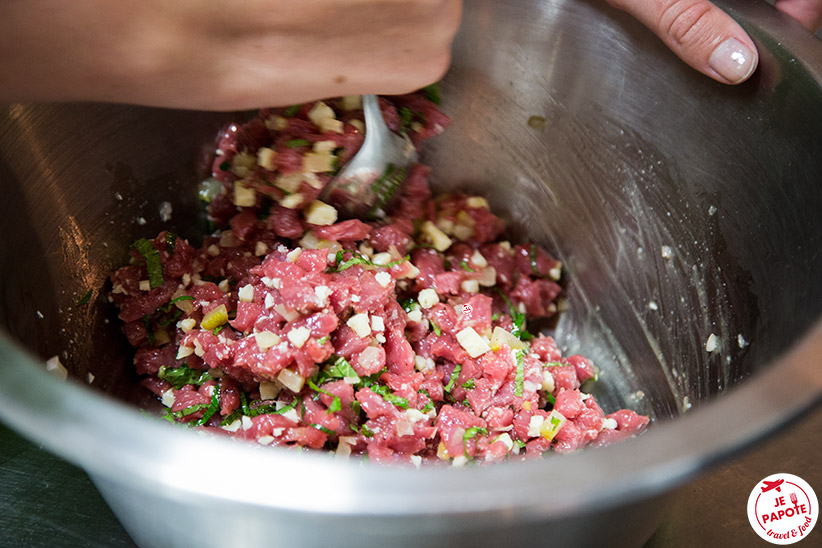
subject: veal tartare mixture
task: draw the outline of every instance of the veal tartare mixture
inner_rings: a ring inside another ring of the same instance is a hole
[[[374,209],[366,220],[343,220],[318,196],[336,170],[356,153],[363,140],[362,110],[358,98],[347,97],[282,109],[265,109],[249,122],[228,127],[218,142],[212,177],[201,190],[217,231],[198,248],[168,231],[134,243],[130,264],[111,274],[111,300],[117,305],[129,342],[137,349],[134,362],[143,384],[163,401],[168,419],[267,445],[307,448],[383,463],[443,463],[490,462],[537,457],[548,451],[566,453],[587,446],[600,446],[641,432],[649,419],[626,409],[607,414],[580,386],[596,378],[596,367],[582,355],[563,356],[552,337],[528,333],[528,322],[556,314],[562,265],[538,245],[506,241],[504,224],[482,196],[455,194],[432,196],[427,180],[430,169],[422,164],[391,177],[404,179],[398,204],[390,211]],[[379,100],[390,127],[417,142],[442,132],[449,122],[427,93]]]

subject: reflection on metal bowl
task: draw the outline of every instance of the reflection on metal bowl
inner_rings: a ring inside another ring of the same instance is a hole
[[[206,146],[229,115],[102,105],[9,106],[0,121],[0,183],[3,189],[0,299],[0,416],[5,423],[87,470],[132,537],[142,546],[262,545],[293,542],[300,546],[338,545],[511,545],[527,542],[546,545],[637,545],[649,538],[665,509],[666,493],[717,460],[752,443],[818,401],[822,392],[821,285],[822,203],[822,50],[817,39],[766,5],[739,0],[724,4],[751,32],[762,50],[760,69],[750,82],[735,88],[715,84],[681,64],[636,22],[594,2],[468,1],[452,69],[441,86],[445,109],[455,124],[423,152],[440,187],[465,187],[484,193],[515,228],[558,253],[566,266],[569,307],[554,330],[561,347],[593,357],[602,370],[598,398],[606,409],[627,406],[653,415],[655,423],[646,435],[612,447],[525,463],[416,471],[333,462],[320,455],[274,450],[203,436],[146,417],[135,408],[149,401],[131,373],[129,354],[104,297],[106,274],[123,261],[130,242],[165,228],[197,238],[196,188]],[[60,354],[76,382],[62,383],[45,374],[39,361]],[[172,207],[171,221],[164,221],[158,210],[164,201]],[[88,288],[94,288],[90,305],[76,304]]]

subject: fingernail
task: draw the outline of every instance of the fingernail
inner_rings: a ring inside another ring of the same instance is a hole
[[[739,83],[747,79],[753,72],[756,66],[756,54],[736,38],[728,38],[714,49],[709,59],[710,66],[720,75],[732,83]]]

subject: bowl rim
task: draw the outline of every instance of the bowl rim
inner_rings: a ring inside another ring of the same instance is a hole
[[[183,502],[195,497],[231,501],[271,509],[330,515],[415,516],[446,516],[521,511],[534,518],[576,514],[669,490],[730,455],[767,436],[822,401],[822,319],[784,353],[747,380],[675,419],[656,423],[648,432],[630,441],[608,447],[531,461],[458,469],[434,467],[416,471],[403,467],[364,466],[336,461],[322,455],[280,450],[209,436],[152,419],[136,409],[98,393],[78,382],[63,382],[46,373],[41,362],[0,331],[0,417],[11,428],[92,474],[119,484],[156,492]],[[763,1],[721,0],[717,3],[738,20],[759,44],[792,52],[812,79],[822,88],[822,52],[818,38]],[[213,475],[213,462],[243,462],[231,475]],[[271,470],[286,470],[286,474],[271,474]],[[778,45],[769,36],[780,36]],[[271,495],[280,492],[288,493],[287,497]]]

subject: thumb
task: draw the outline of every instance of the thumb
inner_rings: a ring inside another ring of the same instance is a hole
[[[728,84],[738,84],[748,79],[757,66],[758,58],[756,47],[742,28],[727,14],[707,0],[606,0],[609,4],[632,15],[654,32],[679,57],[693,68],[720,82]]]

